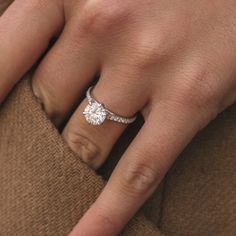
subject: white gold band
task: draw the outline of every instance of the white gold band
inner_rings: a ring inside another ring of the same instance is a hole
[[[131,117],[132,118],[125,117],[118,115],[113,112],[109,110],[102,104],[97,101],[92,97],[91,92],[93,88],[93,86],[92,86],[87,90],[86,94],[87,100],[88,98],[88,103],[89,103],[84,110],[83,113],[88,123],[94,125],[101,125],[105,120],[106,119],[121,123],[125,124],[129,124],[134,122],[136,120],[137,116]]]

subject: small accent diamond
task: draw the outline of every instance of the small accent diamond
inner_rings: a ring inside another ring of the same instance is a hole
[[[93,125],[100,125],[105,121],[107,113],[106,114],[106,110],[102,104],[95,102],[91,102],[93,103],[89,103],[84,110],[83,114],[84,114],[87,121],[89,123]]]

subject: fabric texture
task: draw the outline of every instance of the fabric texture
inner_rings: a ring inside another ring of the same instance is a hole
[[[82,162],[80,157],[71,151],[49,119],[32,93],[29,74],[17,85],[0,108],[0,236],[52,236],[56,235],[61,236],[67,235],[99,195],[117,162],[127,146],[138,131],[142,124],[142,119],[131,125],[117,143],[107,161],[97,173],[90,169],[86,164]],[[158,188],[143,207],[129,223],[120,235],[147,236],[158,235],[173,236],[236,236],[236,105],[236,103],[221,114],[196,136],[175,162],[162,181]],[[0,12],[4,11],[11,1],[0,1]]]
[[[34,97],[31,90],[29,79],[22,81],[2,106],[0,112],[0,190],[0,235],[20,235],[24,236],[37,235],[67,235],[89,207],[94,202],[101,191],[105,183],[100,176],[96,175],[94,171],[88,168],[86,164],[82,162],[80,158],[69,149],[56,129],[48,119],[42,110],[40,105]],[[157,228],[143,216],[137,215],[129,224],[122,235],[160,235]]]
[[[203,131],[199,133],[181,155],[167,175],[165,181],[165,187],[162,204],[162,214],[160,222],[160,228],[166,235],[191,236],[207,235],[212,236],[236,236],[236,103],[221,114],[210,124]]]
[[[0,112],[0,217],[0,235],[25,235],[66,235],[78,221],[89,207],[96,199],[105,184],[103,178],[90,169],[81,161],[80,157],[73,153],[63,140],[44,112],[31,91],[29,76],[20,82],[1,107]],[[236,106],[234,105],[223,113],[195,138],[177,160],[162,182],[158,189],[145,205],[141,211],[144,215],[138,214],[127,226],[122,235],[161,235],[160,231],[166,235],[223,235],[232,236],[236,234],[236,174],[235,170],[236,164],[236,149],[235,145],[236,135]],[[108,178],[115,162],[110,158],[100,171],[104,178]],[[113,158],[120,155],[125,147],[120,140],[113,154]],[[131,127],[133,133],[136,127]]]

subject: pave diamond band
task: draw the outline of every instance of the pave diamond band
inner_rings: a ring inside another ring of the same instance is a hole
[[[129,124],[135,121],[137,116],[136,116],[129,118],[121,116],[120,116],[109,110],[102,104],[97,101],[91,96],[91,92],[93,88],[93,86],[92,86],[87,90],[86,95],[86,96],[88,100],[88,104],[85,108],[83,112],[84,115],[86,120],[89,124],[96,125],[101,125],[106,119],[121,123],[125,124]]]

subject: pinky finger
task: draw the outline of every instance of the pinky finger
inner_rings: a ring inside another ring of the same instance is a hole
[[[59,4],[56,5],[55,1],[45,1],[31,0],[33,1],[25,0],[15,0],[8,8],[0,18],[0,96],[0,104],[9,91],[26,71],[29,69],[45,50],[52,36],[59,32],[63,24],[63,14],[61,14]]]

